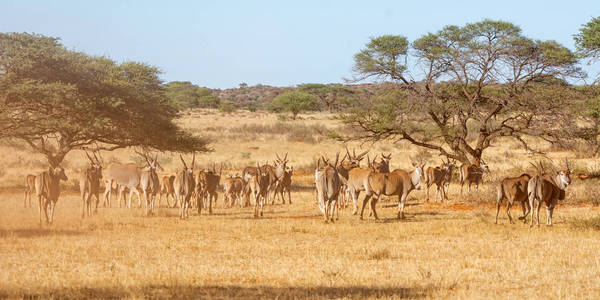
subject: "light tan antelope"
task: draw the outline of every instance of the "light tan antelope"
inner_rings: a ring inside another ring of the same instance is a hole
[[[49,167],[49,169],[37,175],[34,182],[35,184],[36,196],[39,205],[40,225],[42,225],[42,210],[46,219],[46,223],[52,224],[55,207],[60,195],[60,180],[68,181],[68,179],[62,167],[58,166],[56,167]]]
[[[530,211],[531,211],[528,200],[528,184],[531,177],[530,175],[525,173],[517,177],[507,177],[501,180],[498,186],[497,195],[497,209],[495,223],[498,224],[498,216],[502,202],[505,198],[507,203],[506,208],[506,213],[511,224],[513,223],[513,219],[510,213],[510,209],[515,202],[520,202],[524,216],[518,218],[526,224],[526,218]]]
[[[358,210],[358,198],[361,191],[366,191],[368,184],[368,177],[370,173],[375,171],[372,166],[370,159],[367,154],[367,168],[359,168],[359,167],[351,169],[348,173],[348,179],[346,184],[347,190],[351,197],[353,202],[353,215],[357,214]]]
[[[267,163],[267,164],[261,166],[261,172],[265,172],[267,174],[268,178],[267,196],[265,200],[265,204],[269,202],[269,198],[271,198],[271,204],[274,204],[274,202],[276,187],[278,183],[278,178],[275,172],[275,167]]]
[[[483,173],[485,172],[489,173],[490,171],[488,166],[483,160],[479,159],[475,159],[475,164],[468,164],[466,163],[461,165],[459,170],[461,190],[461,196],[462,194],[465,181],[468,185],[469,193],[471,190],[471,184],[475,183],[476,191],[482,179]]]
[[[200,215],[202,209],[206,207],[206,174],[207,170],[199,170],[194,176],[195,185],[194,194],[196,205],[197,210]]]
[[[270,188],[273,192],[273,195],[271,204],[274,204],[276,195],[283,187],[279,187],[282,185],[282,181],[287,171],[288,171],[287,164],[289,162],[287,159],[288,154],[287,152],[282,160],[276,152],[277,158],[274,165],[273,169],[274,177],[274,182]],[[285,202],[281,203],[285,205]]]
[[[36,176],[32,174],[28,174],[26,177],[25,186],[24,207],[31,207],[31,196],[35,191],[35,178]]]
[[[355,148],[351,154],[346,146],[346,154],[337,168],[337,170],[340,176],[344,177],[345,181],[347,182],[349,178],[349,173],[352,169],[360,167],[360,162],[368,152],[368,150],[358,155],[356,153]],[[351,198],[350,192],[347,185],[343,184],[340,189],[340,199],[338,199],[338,204],[340,208],[346,208]]]
[[[204,182],[205,186],[203,191],[208,203],[207,202],[209,214],[213,214],[213,200],[216,207],[218,196],[218,189],[222,172],[223,166],[221,163],[220,171],[218,174],[216,171],[215,163],[213,165],[213,169],[203,173],[204,177],[202,181]]]
[[[529,205],[532,210],[530,225],[531,228],[533,225],[534,213],[538,227],[540,225],[539,220],[539,213],[542,203],[544,203],[546,207],[547,217],[547,225],[552,226],[552,217],[554,209],[559,200],[565,200],[565,190],[571,182],[569,165],[567,159],[565,159],[565,169],[557,171],[555,175],[547,174],[536,175],[529,180],[528,187],[528,191]]]
[[[268,191],[269,183],[269,175],[266,168],[262,168],[257,162],[257,171],[254,175],[249,175],[248,182],[249,189],[254,198],[254,217],[256,218],[263,215],[263,210],[265,202],[266,202],[269,190]]]
[[[188,167],[180,153],[180,157],[182,164],[182,169],[178,172],[174,181],[174,187],[176,198],[179,200],[181,207],[180,219],[184,219],[189,217],[188,211],[190,204],[190,200],[195,189],[194,174],[193,170],[195,162],[195,154],[194,152],[190,169]]]
[[[104,174],[105,188],[104,198],[109,204],[111,207],[111,196],[113,191],[112,187],[116,186],[118,190],[118,207],[121,208],[121,202],[125,189],[129,189],[129,196],[126,204],[127,208],[131,208],[131,204],[133,195],[134,193],[138,198],[138,207],[141,208],[142,202],[141,196],[138,190],[140,183],[141,169],[136,163],[129,163],[125,164],[116,162],[112,162],[107,166]]]
[[[249,166],[248,166],[243,169],[242,176],[242,180],[244,181],[243,200],[243,207],[249,206],[250,204],[250,197],[251,193],[249,184],[248,183],[251,177],[257,175],[258,171],[257,167]]]
[[[326,223],[330,221],[334,222],[335,211],[337,206],[336,204],[342,183],[344,183],[345,179],[339,175],[337,169],[339,161],[339,153],[337,153],[335,163],[331,165],[328,160],[323,157],[324,167],[320,168],[320,160],[317,161],[317,167],[315,171],[315,179],[319,209],[322,213]],[[328,215],[331,211],[331,217]],[[338,213],[338,219],[339,217],[339,211]]]
[[[163,176],[161,182],[161,187],[159,199],[159,206],[161,206],[161,203],[163,195],[167,195],[166,196],[167,207],[175,207],[177,203],[175,196],[173,183],[175,179],[176,175],[172,175],[168,176]],[[172,206],[170,203],[169,198],[170,196],[172,200],[173,198],[173,202]]]
[[[243,178],[238,175],[237,175],[233,178],[234,180],[234,193],[236,193],[237,194],[236,199],[237,197],[236,203],[241,207],[243,207],[243,202],[244,192],[246,189],[245,184],[243,180]]]
[[[277,190],[275,191],[279,194],[281,201],[282,199],[282,204],[285,204],[285,201],[284,192],[287,192],[288,198],[288,203],[292,205],[291,194],[291,188],[293,171],[293,167],[286,167],[286,169],[284,173],[277,186]]]
[[[371,201],[371,210],[375,219],[379,219],[376,212],[376,204],[381,195],[391,196],[396,195],[398,196],[398,218],[400,219],[404,218],[404,208],[406,199],[409,193],[414,189],[420,189],[424,174],[423,170],[425,163],[420,164],[413,161],[414,170],[409,172],[399,169],[397,169],[390,173],[373,172],[368,175],[368,187],[366,191],[366,195],[363,201],[360,218],[362,219],[364,209],[370,197],[374,197]]]
[[[100,181],[102,178],[102,162],[98,158],[94,151],[94,160],[86,151],[85,153],[89,161],[88,167],[82,170],[79,175],[79,181],[80,195],[82,199],[82,218],[85,218],[86,214],[90,217],[91,211],[91,205],[92,207],[91,199],[93,195],[96,201],[95,212],[97,212],[98,208],[100,188]]]
[[[141,170],[140,179],[140,187],[144,196],[146,204],[146,215],[154,214],[154,207],[156,195],[160,190],[160,181],[156,171],[158,169],[163,170],[162,166],[158,163],[158,154],[156,154],[154,158],[148,157],[147,153],[137,153],[140,155],[146,160],[147,164],[148,165]]]
[[[223,195],[223,200],[225,207],[231,207],[235,201],[234,184],[233,175],[229,174],[222,180],[223,190],[224,190]]]
[[[449,186],[451,181],[454,164],[448,158],[447,162],[442,161],[442,165],[435,167],[428,167],[426,173],[426,197],[427,203],[429,200],[429,193],[430,187],[434,184],[436,184],[436,192],[434,200],[436,203],[439,193],[441,201],[448,200],[448,196],[447,195]]]
[[[241,200],[243,189],[243,181],[241,177],[237,175],[233,176],[229,175],[229,176],[223,179],[224,199],[224,204],[229,207],[231,207],[237,204],[240,205],[242,200]]]

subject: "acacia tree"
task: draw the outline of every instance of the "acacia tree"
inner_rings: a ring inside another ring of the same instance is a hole
[[[308,83],[306,84],[302,84],[297,87],[299,91],[308,93],[317,96],[321,103],[321,106],[330,111],[338,108],[340,98],[346,97],[354,94],[354,91],[342,85],[338,84],[328,84]]]
[[[314,111],[318,109],[318,104],[315,96],[311,94],[299,91],[291,91],[279,95],[272,100],[269,104],[268,107],[269,110],[277,112],[288,112],[292,114],[292,118],[295,120],[298,114],[304,111]]]
[[[580,28],[579,33],[574,36],[574,38],[578,52],[584,57],[589,58],[595,60],[600,58],[600,17],[596,17],[591,20]]]
[[[359,133],[351,138],[367,140],[393,139],[397,141],[404,140],[418,146],[434,150],[445,156],[466,162],[473,158],[481,158],[484,150],[500,137],[507,137],[519,141],[526,149],[533,150],[523,137],[537,136],[552,142],[560,140],[571,115],[564,107],[571,97],[568,86],[554,84],[552,78],[564,78],[582,75],[581,70],[577,66],[577,57],[568,49],[554,41],[533,40],[522,35],[520,28],[508,22],[486,20],[462,26],[447,26],[435,33],[428,33],[410,44],[404,36],[389,35],[373,38],[354,58],[355,63],[353,71],[357,80],[372,78],[391,80],[396,83],[396,88],[371,98],[341,117]],[[408,66],[410,61],[417,65],[412,71]]]
[[[0,137],[22,140],[35,150],[45,155],[51,167],[57,166],[71,150],[93,145],[106,150],[132,146],[138,146],[168,151],[207,151],[207,141],[182,130],[173,121],[178,112],[166,100],[164,90],[156,68],[142,63],[128,62],[118,64],[108,58],[91,56],[66,49],[57,39],[34,34],[0,33]]]
[[[197,86],[188,81],[174,81],[164,84],[166,96],[170,104],[181,110],[185,109],[198,107],[207,108],[218,108],[221,102],[219,98],[211,93],[210,89]]]

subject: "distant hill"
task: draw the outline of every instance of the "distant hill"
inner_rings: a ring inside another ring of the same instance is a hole
[[[210,89],[211,93],[223,101],[231,101],[242,106],[249,103],[255,103],[257,106],[262,107],[278,95],[295,89],[298,87],[277,87],[259,84],[258,85],[227,89]],[[355,92],[360,99],[364,94],[364,96],[375,93],[379,89],[392,86],[394,84],[385,82],[384,83],[344,84],[341,85]]]

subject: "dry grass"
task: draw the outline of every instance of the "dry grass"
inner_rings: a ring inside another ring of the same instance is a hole
[[[55,225],[39,228],[37,207],[22,208],[22,191],[16,178],[44,166],[41,157],[5,144],[0,149],[5,155],[0,158],[0,164],[6,167],[0,177],[5,188],[0,193],[0,283],[0,297],[155,298],[169,297],[192,298],[491,298],[600,298],[600,268],[598,230],[598,207],[593,205],[598,191],[594,182],[576,180],[567,193],[567,200],[555,210],[554,227],[531,228],[521,223],[509,225],[503,208],[500,225],[493,225],[495,213],[495,180],[505,175],[517,175],[527,168],[528,155],[511,144],[493,147],[486,158],[495,174],[477,192],[467,193],[460,199],[457,184],[450,186],[451,203],[424,203],[424,190],[411,193],[406,220],[396,220],[396,199],[384,200],[379,206],[380,222],[367,218],[361,222],[347,210],[342,211],[339,222],[325,225],[315,204],[309,173],[294,177],[293,205],[266,206],[264,219],[253,219],[251,209],[222,209],[221,198],[213,216],[192,214],[189,220],[179,221],[176,209],[160,208],[155,217],[143,217],[143,209],[100,208],[99,214],[82,221],[80,199],[74,192],[66,192],[58,202]],[[319,152],[331,155],[342,148],[340,144],[327,140],[311,143],[290,139],[287,132],[271,131],[243,141],[225,138],[214,144],[216,152],[201,156],[201,163],[206,167],[212,162],[229,161],[230,173],[256,161],[272,160],[274,152],[289,152],[292,166],[311,165]],[[278,122],[275,115],[239,113],[232,116],[194,112],[182,118],[181,123],[197,132],[209,132],[212,127],[226,132],[244,126],[269,126]],[[372,150],[393,152],[392,167],[409,167],[408,155],[418,153],[412,146],[382,144],[364,145]],[[308,128],[314,126],[335,127],[338,123],[325,115],[309,115],[297,123]],[[84,155],[75,152],[67,157],[67,175],[73,177],[73,170],[85,164]],[[105,155],[105,159],[127,161],[136,159],[125,150]],[[161,160],[168,173],[178,168],[178,162],[165,155]],[[552,152],[552,156],[558,160],[571,152]],[[581,165],[587,160],[576,160]]]

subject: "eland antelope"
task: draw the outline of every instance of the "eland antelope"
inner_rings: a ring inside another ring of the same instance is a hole
[[[195,186],[194,190],[194,194],[196,205],[197,210],[199,214],[201,213],[201,209],[206,207],[206,196],[205,194],[206,190],[205,185],[206,187],[206,177],[205,172],[206,174],[207,170],[199,170],[194,176]],[[174,201],[177,203],[177,200]]]
[[[140,187],[144,196],[146,203],[146,215],[154,214],[154,206],[155,202],[156,194],[160,192],[160,181],[156,171],[158,169],[163,170],[162,166],[158,163],[158,154],[156,154],[154,158],[149,158],[146,153],[137,153],[140,155],[146,160],[147,164],[148,165],[141,170],[140,179]]]
[[[175,207],[177,203],[175,196],[173,184],[176,176],[172,175],[168,176],[163,176],[161,182],[161,186],[159,200],[159,206],[161,206],[161,203],[163,194],[167,195],[166,196],[167,207]],[[173,201],[173,205],[171,206],[169,199],[170,196]]]
[[[386,156],[386,155],[382,153],[381,158],[379,162],[376,162],[376,156],[373,160],[371,164],[371,167],[374,171],[382,173],[389,173],[390,171],[389,166],[391,158],[391,153]]]
[[[288,154],[287,152],[282,160],[276,152],[277,158],[275,162],[273,170],[275,177],[275,182],[271,188],[273,192],[272,204],[274,204],[277,192],[285,188],[280,185],[284,184],[282,182],[287,171],[288,171],[287,164],[289,162],[287,159]],[[285,200],[283,200],[283,204],[285,204]]]
[[[217,189],[218,189],[222,173],[223,165],[221,164],[219,173],[216,172],[216,167],[213,162],[213,169],[202,173],[204,177],[203,177],[202,181],[204,185],[203,188],[203,194],[206,198],[208,203],[208,210],[209,214],[213,214],[213,200],[216,207],[218,196]]]
[[[191,168],[188,167],[180,153],[179,155],[182,163],[182,169],[178,172],[174,181],[174,189],[176,197],[180,203],[181,209],[180,218],[183,219],[187,218],[189,216],[188,211],[190,204],[190,200],[194,191],[195,186],[193,168],[194,170],[195,158],[195,152],[192,159]]]
[[[461,194],[462,196],[464,182],[468,182],[468,187],[470,193],[471,190],[471,184],[474,183],[477,191],[482,178],[484,172],[490,173],[488,165],[481,159],[475,159],[475,164],[469,164],[465,163],[461,165],[459,170],[461,190]]]
[[[249,166],[248,166],[243,169],[242,176],[242,180],[244,181],[243,200],[243,207],[249,206],[250,204],[250,197],[251,193],[249,184],[248,183],[251,177],[254,176],[259,173],[257,167]]]
[[[363,168],[357,167],[349,170],[348,175],[348,179],[346,183],[347,194],[348,193],[352,199],[353,203],[353,215],[357,214],[358,210],[358,198],[361,191],[366,191],[368,184],[368,177],[370,173],[375,171],[367,154],[367,167]]]
[[[360,168],[360,162],[368,152],[368,150],[361,153],[357,155],[354,148],[352,154],[351,154],[346,146],[346,154],[344,158],[337,168],[338,174],[344,178],[346,182],[349,180],[349,171],[356,168]],[[346,208],[351,197],[347,184],[343,184],[340,189],[339,195],[341,199],[338,200],[338,205],[341,207]]]
[[[286,168],[282,177],[278,183],[276,192],[279,194],[282,201],[282,204],[285,204],[285,201],[284,192],[287,192],[288,198],[288,203],[292,205],[291,194],[291,186],[292,180],[291,180],[293,173],[293,167],[286,167]]]
[[[510,210],[514,202],[520,202],[524,216],[518,218],[526,224],[526,218],[531,210],[528,200],[528,184],[531,177],[529,174],[524,173],[518,177],[507,177],[501,180],[498,186],[497,195],[497,209],[495,223],[498,224],[498,217],[503,198],[507,201],[506,209],[506,213],[511,224],[513,223],[513,219],[510,213]]]
[[[223,187],[224,191],[223,196],[224,200],[224,205],[231,207],[236,204],[240,205],[242,200],[241,199],[244,186],[244,183],[242,179],[239,175],[233,176],[230,175],[223,180]]]
[[[535,215],[537,225],[539,226],[539,213],[542,202],[545,203],[547,215],[547,225],[552,226],[552,217],[554,209],[559,200],[565,200],[565,190],[571,182],[569,164],[567,159],[565,159],[565,169],[557,171],[555,175],[547,174],[539,174],[529,180],[527,190],[528,191],[529,205],[532,211],[530,226],[531,228],[533,225],[533,220]]]
[[[110,207],[113,186],[116,184],[118,190],[118,194],[117,196],[119,209],[121,206],[121,202],[125,189],[129,189],[129,196],[126,203],[127,208],[131,208],[131,204],[133,195],[135,193],[138,198],[138,207],[141,207],[142,203],[141,196],[138,189],[140,183],[141,169],[137,164],[133,163],[121,164],[123,163],[113,162],[108,165],[105,171],[104,178],[105,183],[104,202],[108,201]]]
[[[60,180],[68,181],[68,179],[62,167],[59,166],[55,167],[49,167],[49,169],[37,175],[34,180],[37,200],[38,198],[40,226],[42,223],[42,211],[43,211],[46,219],[46,223],[51,224],[53,221],[53,217],[56,204],[60,195]],[[50,216],[47,214],[50,213]]]
[[[96,213],[98,209],[100,186],[100,181],[102,178],[102,163],[93,151],[94,159],[86,152],[85,153],[89,161],[88,167],[82,170],[79,175],[79,183],[80,193],[82,200],[82,219],[86,216],[90,216],[92,203],[91,202],[91,198],[93,195],[96,199],[95,211]]]
[[[25,188],[24,205],[25,209],[27,206],[31,207],[31,196],[35,191],[35,178],[36,176],[32,174],[28,174],[26,177],[25,184]]]
[[[266,168],[263,168],[257,163],[256,173],[252,174],[248,173],[245,175],[249,177],[247,179],[249,190],[254,198],[254,217],[256,218],[263,215],[263,208],[266,201],[268,195],[269,181],[269,175]],[[258,210],[260,205],[260,211]]]
[[[398,196],[398,219],[404,218],[404,208],[406,199],[409,193],[414,189],[420,190],[422,180],[424,176],[423,170],[425,165],[424,163],[419,164],[419,163],[413,161],[414,170],[409,172],[399,169],[397,169],[390,173],[371,172],[368,176],[368,182],[365,199],[363,201],[360,218],[362,219],[364,209],[370,197],[374,197],[371,201],[371,210],[375,219],[379,219],[376,212],[376,204],[381,195],[391,196],[396,195]]]
[[[429,193],[430,187],[434,184],[436,184],[436,192],[434,200],[436,202],[439,193],[441,201],[448,200],[448,196],[447,195],[449,186],[451,181],[454,164],[448,159],[447,163],[442,160],[442,165],[435,167],[428,167],[426,173],[426,201],[429,202]]]
[[[328,160],[323,157],[322,158],[325,165],[322,169],[320,166],[320,158],[317,162],[317,167],[315,171],[315,181],[319,208],[323,215],[325,223],[334,221],[335,210],[337,206],[336,204],[341,185],[345,183],[345,178],[341,177],[338,172],[337,169],[339,161],[339,153],[337,153],[335,163],[331,165]],[[331,211],[331,217],[328,216]],[[338,213],[338,219],[339,217],[339,211]]]

